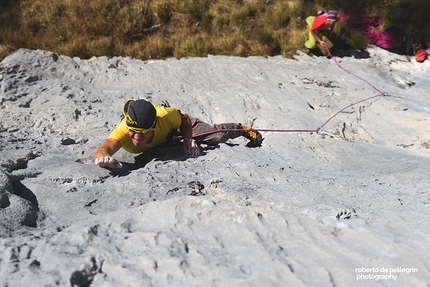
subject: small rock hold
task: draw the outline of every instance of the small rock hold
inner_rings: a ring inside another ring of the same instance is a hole
[[[76,141],[74,139],[68,138],[64,138],[66,139],[62,139],[61,142],[62,145],[69,145],[76,144]]]
[[[55,62],[59,59],[59,55],[55,53],[54,52],[51,56],[54,62]]]
[[[29,267],[33,269],[39,269],[41,264],[38,260],[33,260],[30,265]]]
[[[72,188],[66,191],[66,193],[72,192],[76,192],[77,190],[77,188],[75,187]]]

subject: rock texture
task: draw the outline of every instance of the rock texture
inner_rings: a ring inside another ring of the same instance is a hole
[[[429,172],[430,160],[430,83],[430,62],[416,63],[414,59],[371,47],[368,56],[335,58],[341,66],[384,91],[385,95],[358,102],[378,94],[372,87],[338,67],[334,60],[298,55],[295,60],[280,58],[242,58],[218,56],[146,62],[128,58],[71,58],[45,51],[20,50],[0,62],[0,286],[427,286],[430,282]],[[248,148],[243,137],[215,147],[201,145],[202,155],[196,158],[183,155],[181,147],[165,147],[140,155],[119,152],[114,156],[124,164],[121,170],[106,170],[93,165],[92,156],[121,118],[121,106],[129,97],[150,99],[154,104],[166,101],[186,113],[211,123],[238,122],[276,131],[262,132],[265,139],[261,148]],[[317,129],[340,110],[353,103],[357,103],[337,114],[317,133],[304,131]]]

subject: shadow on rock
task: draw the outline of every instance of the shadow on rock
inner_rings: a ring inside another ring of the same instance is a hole
[[[346,50],[339,50],[333,53],[334,56],[342,58],[345,57],[353,57],[356,59],[365,59],[370,58],[370,54],[366,51],[362,51],[357,49],[350,49]]]
[[[39,206],[37,198],[35,194],[23,184],[19,181],[17,182],[13,182],[13,186],[14,194],[30,202],[38,209],[38,205]]]
[[[0,170],[0,237],[10,236],[15,231],[19,229],[23,226],[33,227],[37,227],[38,214],[39,210],[36,195],[19,182],[12,182],[5,172]]]
[[[158,147],[152,149],[146,152],[144,152],[135,157],[135,163],[120,162],[124,166],[119,169],[110,169],[111,175],[116,176],[127,176],[132,170],[136,170],[145,167],[149,162],[154,161],[165,161],[169,160],[180,161],[184,161],[191,157],[195,157],[195,156],[184,154],[183,149],[182,143],[173,144],[165,145]],[[200,145],[200,153],[199,157],[206,155],[207,151],[213,150],[220,147],[220,145]],[[228,144],[229,146],[233,146],[238,144]]]

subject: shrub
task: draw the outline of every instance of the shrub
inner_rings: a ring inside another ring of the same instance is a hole
[[[160,21],[160,23],[164,24],[168,23],[171,19],[173,14],[173,6],[172,2],[168,1],[155,1],[152,5],[153,9]]]
[[[273,42],[273,38],[274,32],[272,29],[264,27],[262,27],[257,30],[257,36],[260,43],[268,46],[272,44]]]
[[[290,11],[288,3],[278,2],[279,3],[275,3],[271,9],[267,9],[265,14],[266,21],[269,27],[273,29],[278,29],[283,28],[287,25],[290,18]]]
[[[322,9],[335,9],[346,15],[378,15],[383,17],[383,26],[396,25],[415,38],[425,38],[430,36],[430,25],[428,0],[385,0],[363,1],[337,0],[271,0],[267,1],[255,0],[94,0],[81,1],[61,0],[43,1],[39,0],[2,0],[0,4],[0,40],[1,50],[0,59],[15,49],[22,48],[52,50],[69,56],[90,57],[95,55],[116,56],[131,56],[144,59],[169,57],[204,56],[210,53],[241,56],[260,55],[266,56],[279,54],[291,56],[297,50],[302,48],[307,36],[304,19]],[[340,32],[343,41],[357,48],[366,47],[365,41],[345,27]]]
[[[201,21],[204,17],[206,13],[207,10],[209,10],[210,4],[210,0],[174,0],[173,5],[175,11],[184,14],[189,14],[193,16],[197,21]]]
[[[187,56],[196,57],[205,57],[209,54],[212,53],[213,50],[209,42],[209,41],[202,36],[195,36],[187,39],[181,43],[179,45],[174,51],[173,53],[176,58],[189,57]]]

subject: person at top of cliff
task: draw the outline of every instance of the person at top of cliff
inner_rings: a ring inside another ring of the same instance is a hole
[[[247,126],[237,123],[229,123],[210,125],[196,118],[191,117],[177,109],[173,107],[162,105],[154,105],[148,101],[141,99],[138,100],[130,99],[123,104],[123,112],[124,118],[110,134],[105,142],[96,151],[94,155],[94,163],[100,167],[117,168],[123,167],[120,162],[112,157],[120,148],[124,148],[127,152],[134,153],[141,153],[165,143],[171,134],[178,131],[182,137],[183,143],[183,149],[186,154],[197,156],[200,154],[199,142],[211,145],[226,142],[227,140],[242,136],[250,140],[250,143],[246,146],[257,147],[261,146],[263,139],[260,133]]]
[[[309,35],[308,40],[304,43],[305,47],[311,50],[317,48],[318,44],[321,51],[325,54],[328,52],[325,50],[332,48],[333,46],[332,42],[328,39],[333,35],[334,28],[337,22],[340,18],[340,14],[333,10],[329,10],[328,12],[323,12],[316,16],[310,16],[306,18],[306,22],[309,29]]]

